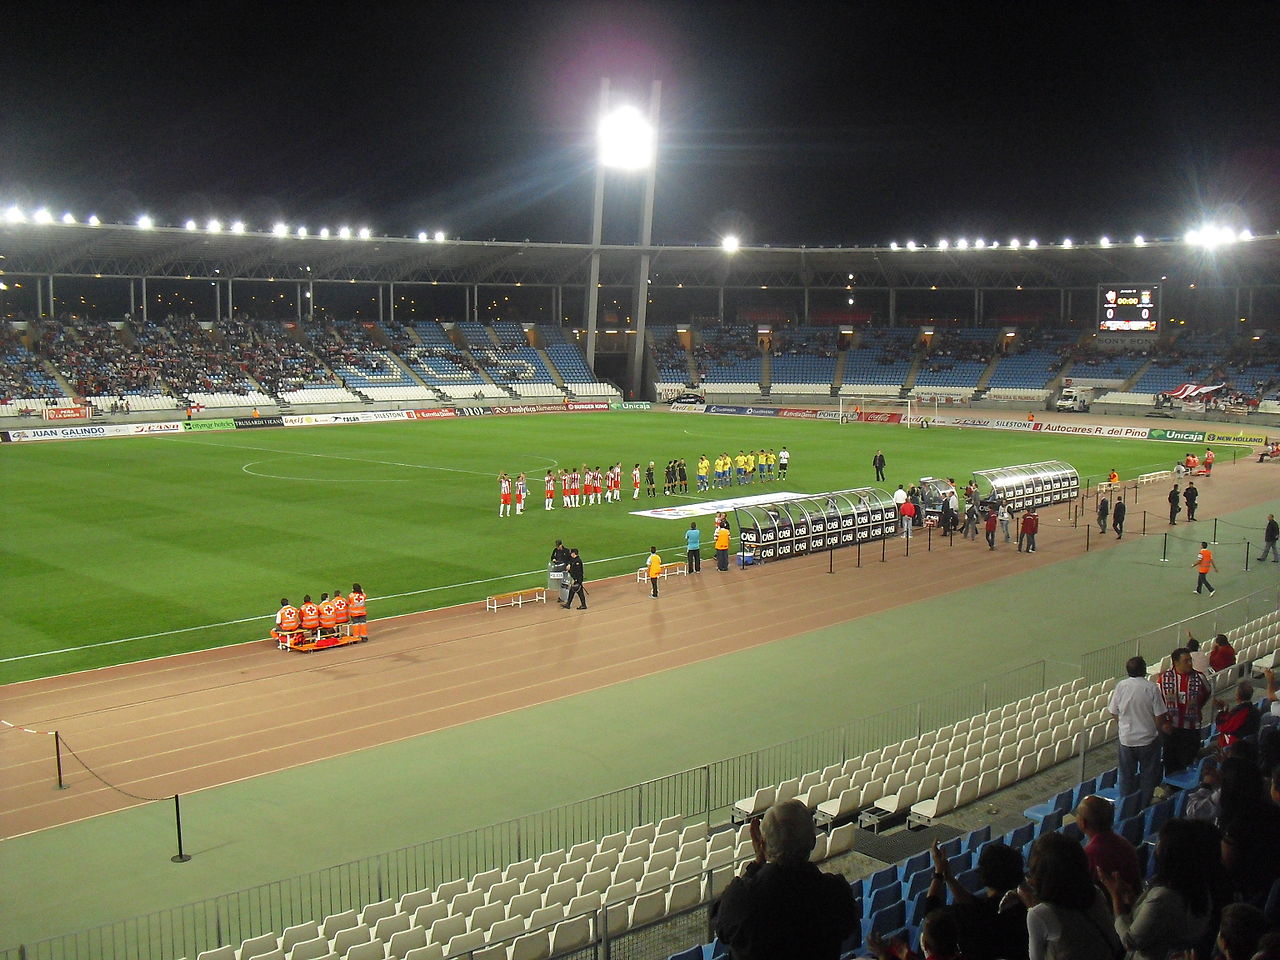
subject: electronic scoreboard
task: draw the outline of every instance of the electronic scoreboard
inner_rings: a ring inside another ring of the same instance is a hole
[[[1116,284],[1099,286],[1099,330],[1106,332],[1157,332],[1160,315],[1160,284],[1147,284]]]

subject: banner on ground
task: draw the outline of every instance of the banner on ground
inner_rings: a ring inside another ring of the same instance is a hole
[[[73,406],[69,407],[48,407],[42,408],[43,419],[50,421],[79,420],[86,420],[90,418],[90,408],[86,406]]]
[[[232,418],[236,429],[250,429],[270,427],[280,427],[285,425],[282,416],[267,416],[265,417],[242,417]]]
[[[426,408],[405,411],[410,419],[427,420],[452,418],[456,416],[456,410],[449,408]]]
[[[235,428],[235,421],[231,418],[216,418],[212,419],[187,421],[182,424],[183,431],[200,431],[223,430],[231,430]]]
[[[672,412],[683,413],[701,413],[706,412],[705,404],[695,403],[676,402],[670,404],[669,408]]]
[[[165,422],[156,422],[131,425],[133,435],[171,434],[183,432],[181,421],[167,421]]]
[[[53,427],[40,429],[8,431],[7,436],[11,442],[19,442],[94,438],[132,435],[135,425],[93,425],[95,426]]]
[[[707,414],[774,417],[779,416],[779,408],[769,407],[734,406],[710,404],[704,406]]]
[[[471,406],[455,408],[455,413],[459,416],[465,417],[476,416],[487,416],[492,414],[492,409],[488,407]]]

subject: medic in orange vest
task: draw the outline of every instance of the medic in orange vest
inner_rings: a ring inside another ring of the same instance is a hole
[[[300,621],[302,630],[315,632],[320,628],[320,614],[319,607],[312,600],[309,594],[304,596],[303,602],[300,608]]]
[[[359,583],[353,583],[352,589],[347,598],[348,609],[351,625],[351,635],[356,638],[367,639],[367,625],[366,596]]]
[[[324,592],[319,603],[320,631],[320,636],[333,636],[337,635],[336,620],[336,609],[328,594]]]
[[[287,598],[281,598],[281,609],[276,613],[275,624],[271,631],[271,635],[282,646],[286,646],[295,640],[300,627],[300,614],[298,609],[290,604]]]
[[[345,598],[339,590],[335,590],[332,600],[335,610],[335,622],[338,633],[344,634],[349,632],[346,628],[349,623],[349,618],[348,605]]]

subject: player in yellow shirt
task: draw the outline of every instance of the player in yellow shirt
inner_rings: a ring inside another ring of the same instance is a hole
[[[703,492],[709,489],[709,475],[711,467],[710,462],[704,455],[700,456],[698,461],[696,470],[697,490]]]
[[[747,459],[744,453],[742,451],[734,458],[734,462],[736,473],[736,482],[739,486],[745,483],[745,475]]]
[[[771,447],[766,453],[767,462],[766,477],[770,482],[775,478],[775,466],[777,462],[777,457]]]
[[[746,482],[750,483],[754,481],[756,462],[756,457],[754,452],[748,452],[745,459],[746,473]]]

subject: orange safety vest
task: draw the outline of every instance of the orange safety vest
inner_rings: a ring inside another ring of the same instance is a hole
[[[648,574],[649,578],[656,578],[661,574],[662,564],[661,557],[657,554],[651,554],[648,559]]]
[[[730,535],[728,529],[724,527],[719,527],[715,533],[714,548],[718,550],[725,550],[729,548],[730,540]]]
[[[279,628],[282,632],[293,632],[299,630],[300,620],[299,610],[291,605],[287,605],[281,608],[278,618]]]
[[[1198,572],[1204,574],[1209,573],[1213,562],[1213,556],[1211,551],[1207,549],[1203,549],[1198,552]]]
[[[352,618],[366,615],[366,594],[353,591],[347,598],[349,614]]]
[[[301,619],[301,625],[303,629],[314,629],[320,626],[319,607],[313,602],[303,604],[300,609]]]
[[[335,594],[332,600],[335,610],[335,622],[339,624],[348,622],[349,618],[347,600],[340,594]]]
[[[324,628],[333,628],[336,624],[336,608],[331,600],[327,600],[319,604],[320,625]]]

